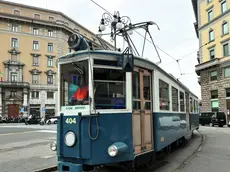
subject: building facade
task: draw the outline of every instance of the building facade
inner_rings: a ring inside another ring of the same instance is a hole
[[[198,61],[199,65],[196,65],[196,71],[199,76],[199,82],[201,86],[201,95],[202,101],[201,112],[222,111],[229,115],[230,105],[230,35],[229,31],[230,23],[230,0],[192,0],[193,7],[195,12],[196,22],[194,24],[199,42]]]
[[[0,1],[0,40],[1,40],[0,55],[0,116],[13,116],[33,114],[43,116],[46,114],[51,115],[56,114],[57,110],[56,102],[57,98],[57,69],[55,63],[57,58],[69,52],[69,48],[67,42],[69,35],[76,32],[82,35],[96,47],[100,47],[99,41],[95,38],[95,34],[90,31],[61,12],[44,9],[5,1]],[[108,46],[112,46],[109,43]]]

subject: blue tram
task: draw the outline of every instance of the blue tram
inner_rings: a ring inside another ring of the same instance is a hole
[[[175,78],[150,61],[139,57],[134,57],[133,62],[133,72],[125,72],[122,68],[121,60],[123,57],[121,52],[102,50],[90,50],[87,44],[81,36],[81,42],[77,46],[80,50],[59,58],[58,63],[58,104],[60,118],[57,127],[57,142],[51,143],[51,149],[57,151],[58,163],[58,170],[61,171],[79,172],[91,170],[96,166],[110,164],[124,164],[134,168],[139,165],[148,163],[154,161],[156,153],[168,148],[171,144],[191,138],[193,131],[199,128],[198,99],[188,88]]]

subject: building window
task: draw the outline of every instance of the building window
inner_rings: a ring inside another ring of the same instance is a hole
[[[47,99],[53,99],[54,97],[54,92],[47,92]]]
[[[48,52],[53,52],[53,43],[48,43]]]
[[[53,67],[53,57],[48,57],[47,60],[47,66],[49,67]]]
[[[13,14],[16,15],[20,15],[20,11],[18,10],[14,10]]]
[[[39,29],[37,28],[33,28],[33,34],[35,35],[39,35]]]
[[[33,56],[32,59],[33,57],[32,62],[33,66],[39,66],[39,57],[37,56]]]
[[[226,97],[230,97],[230,88],[226,88]]]
[[[17,55],[15,54],[11,54],[11,61],[17,61]]]
[[[230,75],[230,67],[226,67],[228,68],[224,68],[224,77],[229,77]]]
[[[184,93],[182,92],[180,92],[180,112],[185,112],[185,105],[184,102],[185,104],[184,99]]]
[[[13,32],[18,32],[18,25],[14,23],[12,24],[12,28],[11,28]]]
[[[53,37],[53,31],[52,30],[48,30],[48,35],[49,37]]]
[[[218,112],[219,108],[219,104],[218,100],[211,100],[212,113],[213,112]]]
[[[11,72],[11,82],[17,82],[17,73],[15,72]]]
[[[211,99],[218,99],[218,90],[212,90],[211,93]]]
[[[179,104],[178,99],[178,90],[176,88],[172,87],[172,111],[178,111],[179,107],[178,109]]]
[[[163,110],[168,110],[170,109],[169,92],[169,84],[168,84],[165,82],[161,80],[159,80],[159,97],[160,109]]]
[[[217,80],[217,71],[214,71],[210,72],[210,80],[212,81]]]
[[[215,57],[215,50],[214,49],[210,49],[209,52],[210,60],[214,59]]]
[[[213,18],[213,10],[212,9],[208,11],[208,22],[212,20]]]
[[[32,91],[31,94],[32,99],[33,98],[37,98],[38,100],[39,96],[39,91]]]
[[[39,50],[39,42],[37,41],[33,41],[33,50]]]
[[[212,0],[207,0],[207,4],[208,3],[212,2]]]
[[[53,84],[53,75],[47,75],[47,84]]]
[[[213,41],[214,39],[214,32],[215,31],[211,30],[209,32],[209,42]]]
[[[54,17],[49,16],[49,20],[52,21],[54,21]]]
[[[226,22],[225,21],[222,25],[222,35],[224,35],[228,33],[228,23]]]
[[[227,5],[226,0],[225,0],[221,2],[221,12],[224,13],[227,9]]]
[[[223,44],[223,56],[226,57],[224,56],[229,56],[229,45],[230,44],[227,43]]]
[[[14,48],[18,48],[18,39],[16,38],[11,38],[11,47]]]
[[[40,19],[40,14],[34,14],[34,18],[36,19]]]
[[[37,74],[32,74],[32,84],[38,84],[39,82],[39,75]]]
[[[17,93],[16,91],[11,91],[10,94],[11,99],[12,98],[16,97]]]

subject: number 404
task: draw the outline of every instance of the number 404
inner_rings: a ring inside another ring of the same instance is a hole
[[[65,122],[68,124],[76,124],[76,118],[67,118]]]

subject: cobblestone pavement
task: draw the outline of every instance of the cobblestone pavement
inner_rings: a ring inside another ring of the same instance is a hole
[[[203,145],[197,154],[189,161],[188,161],[186,166],[178,171],[183,172],[230,172],[230,128],[226,127],[222,128],[216,127],[202,127],[200,131],[203,134],[205,138],[203,144]]]

